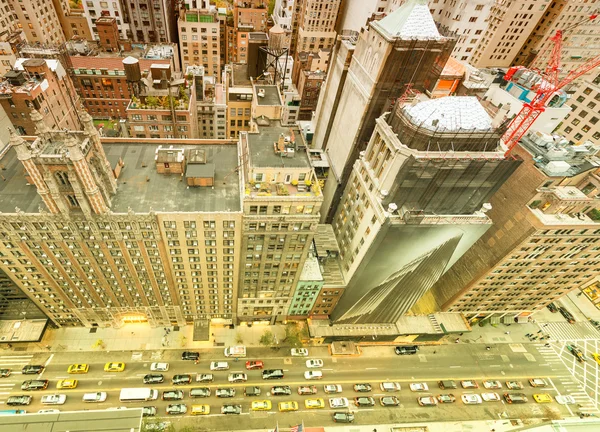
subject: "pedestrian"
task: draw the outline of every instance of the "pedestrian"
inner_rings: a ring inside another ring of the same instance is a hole
[[[135,335],[135,333],[133,332],[131,332],[131,335]]]
[[[196,359],[194,362],[196,365],[199,363],[199,360]]]
[[[506,331],[505,334],[508,335],[510,334],[510,331]]]
[[[543,346],[547,347],[550,347],[550,343],[547,343]]]
[[[539,338],[536,336],[532,338],[532,340],[536,340]]]
[[[491,350],[491,347],[489,346],[487,346],[486,349],[487,350],[489,350],[487,351]]]
[[[459,338],[456,338],[455,341],[455,343],[459,343]]]
[[[437,351],[433,351],[433,354],[436,354]]]
[[[537,334],[542,333],[542,330],[539,330],[537,333]]]
[[[550,324],[548,323],[547,323],[542,326],[545,327],[546,327]]]
[[[463,333],[460,333],[459,336],[463,336]]]

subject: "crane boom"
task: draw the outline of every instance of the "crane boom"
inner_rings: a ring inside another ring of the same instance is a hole
[[[546,103],[552,98],[555,93],[594,68],[600,65],[600,55],[594,57],[568,73],[561,81],[558,77],[560,70],[560,60],[562,45],[563,30],[557,30],[555,35],[551,39],[554,43],[550,59],[547,66],[543,77],[547,84],[542,83],[537,90],[535,95],[531,102],[523,104],[522,108],[509,125],[502,138],[504,143],[507,148],[505,155],[506,158],[535,121],[545,110]],[[576,23],[567,28],[568,31],[585,21],[594,20],[598,15],[594,14],[587,19]]]

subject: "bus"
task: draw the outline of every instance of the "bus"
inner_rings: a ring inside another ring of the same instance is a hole
[[[120,402],[139,402],[152,401],[158,399],[158,390],[147,388],[125,388],[121,390],[120,397]]]
[[[0,415],[11,415],[26,414],[26,410],[22,410],[18,409],[19,410],[0,410]]]

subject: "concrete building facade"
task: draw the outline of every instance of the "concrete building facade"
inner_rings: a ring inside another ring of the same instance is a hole
[[[219,40],[220,36],[220,27],[217,9],[199,9],[185,10],[181,11],[178,20],[178,26],[182,67],[185,70],[188,66],[192,66],[196,65],[203,66],[206,75],[212,75],[219,78],[221,73],[220,44]]]
[[[30,43],[38,42],[42,44],[61,44],[66,40],[62,30],[61,23],[57,11],[51,2],[47,7],[41,7],[39,3],[10,1],[13,10],[17,17],[17,26],[22,29],[26,36],[26,40]]]

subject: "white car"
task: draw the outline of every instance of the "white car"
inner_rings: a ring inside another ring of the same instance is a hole
[[[331,384],[327,385],[324,385],[324,389],[325,393],[329,394],[334,393],[341,393],[342,391],[342,386],[340,385]]]
[[[309,368],[318,368],[323,367],[323,360],[319,359],[312,359],[306,361],[306,367]]]
[[[564,405],[568,405],[576,403],[575,402],[575,400],[572,396],[568,395],[557,395],[559,396],[555,396],[555,401],[559,404]]]
[[[169,363],[156,363],[156,362],[151,364],[150,369],[151,371],[164,372],[169,370]]]
[[[347,398],[343,397],[338,397],[340,398],[330,398],[329,400],[329,404],[330,408],[346,408],[349,406],[349,402]]]
[[[60,410],[56,409],[42,409],[38,411],[38,413],[43,414],[51,414],[60,413]]]
[[[483,384],[486,389],[501,389],[502,387],[502,383],[501,385],[500,381],[494,380],[485,380],[487,381],[483,381]]]
[[[464,404],[481,404],[482,402],[482,398],[477,394],[464,394],[460,396]]]
[[[45,405],[61,405],[65,403],[66,401],[67,396],[64,394],[53,394],[49,395],[46,395],[41,397],[41,403]]]
[[[481,396],[482,399],[487,402],[494,401],[500,401],[501,399],[498,393],[493,393],[489,392],[491,393],[482,393]]]
[[[380,384],[380,388],[382,391],[391,392],[400,391],[401,387],[400,383],[396,382],[383,382]]]
[[[210,365],[210,369],[211,371],[215,371],[228,370],[229,368],[228,362],[224,362],[223,361],[219,362],[211,362]]]
[[[309,380],[322,379],[323,375],[321,371],[315,370],[317,371],[305,371],[304,375],[305,379]]]
[[[291,351],[291,356],[305,357],[309,355],[308,349],[304,348],[292,348]]]
[[[228,377],[228,381],[232,383],[239,382],[243,382],[247,381],[247,374],[243,373],[230,373]]]
[[[427,391],[429,390],[428,385],[425,383],[411,383],[410,386],[410,390],[414,392]]]

